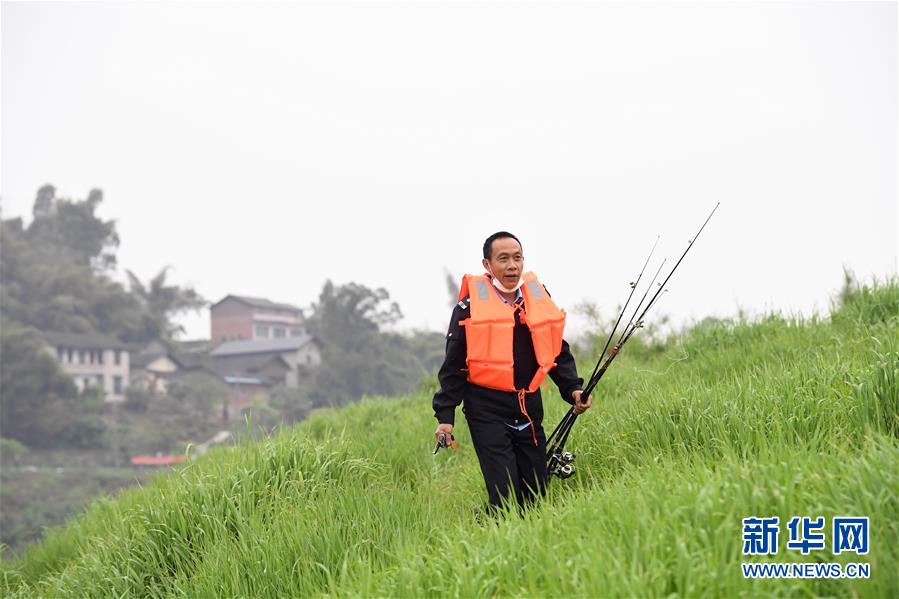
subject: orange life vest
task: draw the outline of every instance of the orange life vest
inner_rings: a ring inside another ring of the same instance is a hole
[[[468,381],[482,386],[503,391],[520,391],[514,386],[513,367],[513,330],[515,323],[515,307],[504,302],[494,288],[488,275],[464,275],[458,299],[470,297],[470,317],[460,322],[466,329]],[[539,368],[525,391],[532,392],[537,390],[547,374],[556,365],[555,358],[561,353],[565,313],[555,305],[534,273],[528,272],[522,275],[524,282],[521,288],[524,301],[520,322],[527,325],[530,331]]]
[[[527,389],[516,389],[514,382],[513,333],[516,307],[501,300],[488,274],[464,276],[459,294],[459,300],[470,297],[470,317],[459,323],[466,328],[468,382],[496,390],[517,392],[521,410],[531,424],[535,442],[537,443],[532,423],[524,407],[525,392],[533,392],[537,390],[549,371],[556,365],[555,359],[561,351],[565,318],[565,312],[557,307],[533,272],[527,272],[522,275],[524,282],[521,288],[524,302],[520,317],[522,323],[530,330],[538,368]]]

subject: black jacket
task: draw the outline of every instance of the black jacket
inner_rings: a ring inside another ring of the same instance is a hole
[[[469,420],[497,420],[511,424],[525,424],[527,420],[520,410],[516,393],[491,389],[470,383],[465,372],[467,349],[465,331],[458,323],[469,316],[468,297],[454,307],[446,340],[446,353],[444,362],[437,375],[442,388],[435,394],[432,403],[438,423],[454,424],[455,407],[464,401],[463,410]],[[516,311],[513,341],[514,383],[517,388],[527,388],[538,368],[530,331],[519,319],[520,312]],[[560,390],[562,397],[570,404],[574,403],[571,392],[582,389],[583,379],[578,376],[574,359],[567,343],[563,339],[561,352],[555,360],[557,364],[548,374]],[[543,412],[540,389],[525,396],[525,407],[535,424],[542,422]]]

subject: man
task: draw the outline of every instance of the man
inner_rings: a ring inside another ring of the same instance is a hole
[[[488,237],[483,246],[483,265],[488,274],[476,276],[466,275],[451,319],[447,336],[445,361],[437,374],[442,388],[433,397],[433,408],[439,424],[435,432],[438,441],[451,438],[456,406],[464,402],[463,408],[488,492],[490,509],[494,509],[513,497],[522,508],[546,492],[546,438],[542,425],[543,409],[539,386],[547,374],[557,385],[563,397],[579,415],[592,405],[592,396],[581,402],[583,379],[578,377],[574,359],[562,336],[565,314],[557,308],[533,273],[525,273],[521,242],[511,233],[500,231]]]

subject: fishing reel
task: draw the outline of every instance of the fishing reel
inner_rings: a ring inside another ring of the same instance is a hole
[[[436,455],[441,448],[451,448],[455,451],[459,450],[455,441],[454,435],[450,434],[448,439],[446,433],[442,432],[438,437],[436,445],[432,453]]]
[[[575,458],[574,454],[565,451],[552,454],[550,462],[549,471],[550,475],[555,475],[562,479],[567,479],[574,475],[575,471],[574,462]]]

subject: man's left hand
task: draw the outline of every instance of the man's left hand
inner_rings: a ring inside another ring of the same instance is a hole
[[[576,415],[580,415],[590,408],[592,404],[592,394],[587,397],[586,402],[582,403],[581,400],[582,390],[577,390],[571,393],[575,401],[573,408],[573,410]]]

